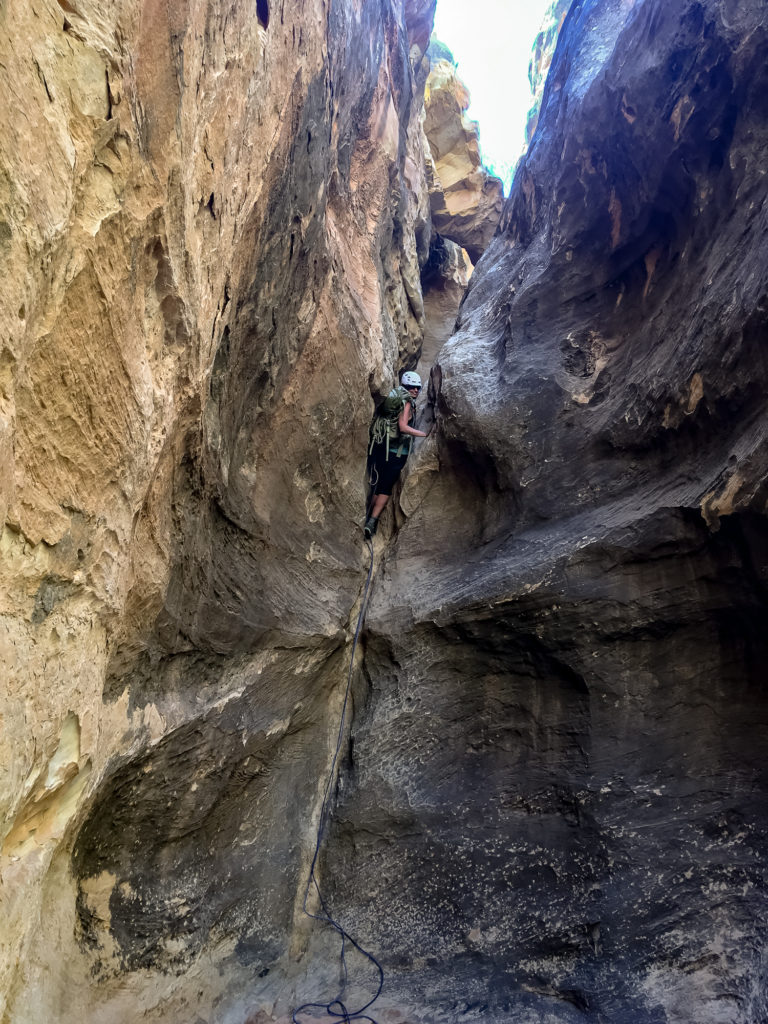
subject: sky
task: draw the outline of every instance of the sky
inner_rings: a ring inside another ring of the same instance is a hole
[[[512,173],[525,143],[525,121],[532,99],[527,74],[533,43],[550,0],[469,0],[437,0],[434,31],[439,40],[448,46],[457,62],[459,74],[470,92],[472,101],[467,115],[480,123],[480,141],[484,163],[505,181],[505,195],[508,191]]]

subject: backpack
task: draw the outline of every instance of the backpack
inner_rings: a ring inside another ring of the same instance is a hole
[[[399,430],[398,423],[399,417],[406,403],[410,401],[412,408],[412,415],[415,414],[415,401],[406,388],[401,385],[391,390],[382,403],[372,423],[370,432],[371,440],[369,454],[373,453],[374,446],[386,443],[386,461],[388,461],[390,447],[399,441],[399,445],[395,454],[399,456],[403,454],[410,454],[413,441],[412,435],[402,435]]]

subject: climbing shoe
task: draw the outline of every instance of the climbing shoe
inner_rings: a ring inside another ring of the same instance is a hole
[[[378,518],[370,516],[365,520],[364,531],[364,535],[366,539],[370,540],[375,533],[378,525]]]

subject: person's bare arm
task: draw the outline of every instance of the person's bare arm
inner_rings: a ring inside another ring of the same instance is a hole
[[[427,433],[410,426],[409,422],[412,414],[412,407],[410,402],[406,402],[399,416],[398,425],[399,429],[402,434],[409,435],[416,437],[426,437]]]

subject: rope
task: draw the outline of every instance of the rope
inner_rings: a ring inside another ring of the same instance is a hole
[[[370,490],[366,511],[366,520],[370,515],[374,500],[376,496],[376,490],[379,480],[379,474],[375,463],[371,463],[368,481]]]
[[[316,870],[330,806],[331,788],[339,755],[343,742],[344,728],[351,687],[355,653],[364,618],[372,576],[374,561],[373,543],[369,539],[367,543],[370,553],[370,562],[363,597],[353,641],[350,663],[338,732],[336,747],[326,784],[320,813],[315,848],[302,904],[303,913],[310,918],[330,924],[341,937],[340,959],[343,971],[341,987],[336,998],[327,1003],[311,1002],[303,1004],[292,1012],[293,1024],[302,1024],[297,1015],[307,1013],[315,1016],[315,1011],[320,1011],[329,1017],[347,1024],[356,1021],[365,1021],[376,1024],[375,1020],[365,1013],[377,1000],[383,988],[384,972],[380,963],[374,955],[362,947],[332,916],[323,897],[316,875]],[[357,1010],[349,1009],[343,1001],[348,979],[346,948],[348,943],[356,949],[374,965],[378,973],[378,983],[375,995]],[[314,887],[322,913],[312,913],[307,906],[310,891]]]

